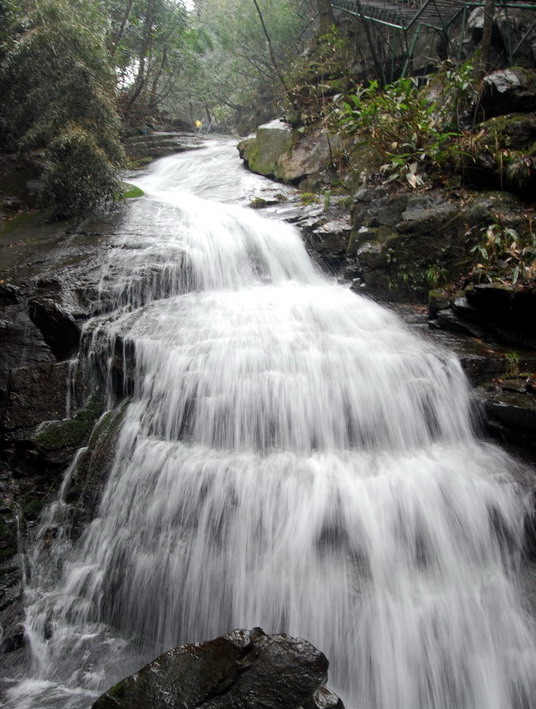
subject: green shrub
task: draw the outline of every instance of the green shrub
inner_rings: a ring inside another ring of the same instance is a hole
[[[536,235],[530,227],[526,233],[521,234],[514,229],[495,222],[478,230],[479,241],[471,250],[476,255],[476,261],[470,275],[475,282],[497,282],[517,284],[527,284],[536,282]]]
[[[473,70],[471,65],[464,65],[458,70],[450,69],[433,77],[435,87],[428,84],[422,87],[415,77],[406,77],[382,88],[377,81],[372,81],[366,86],[361,86],[349,96],[339,96],[335,98],[335,126],[348,135],[366,139],[386,162],[381,169],[387,182],[403,177],[413,187],[421,186],[428,173],[439,172],[447,167],[457,167],[464,154],[458,140],[461,135],[461,116],[477,95],[474,83],[470,80]],[[438,96],[434,98],[438,86],[444,87]]]

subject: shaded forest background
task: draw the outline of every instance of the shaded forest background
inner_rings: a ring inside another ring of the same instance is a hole
[[[285,92],[285,74],[292,60],[302,52],[321,19],[324,25],[329,21],[329,3],[303,0],[200,0],[185,2],[178,0],[0,0],[0,151],[42,157],[45,173],[40,200],[58,219],[113,200],[118,191],[117,168],[125,164],[121,137],[151,129],[158,124],[190,130],[196,121],[202,121],[204,130],[247,131],[272,114]],[[318,12],[319,7],[328,7],[328,14]]]

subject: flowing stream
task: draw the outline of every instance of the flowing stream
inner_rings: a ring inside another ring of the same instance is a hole
[[[130,207],[124,228],[103,264],[101,292],[114,306],[88,323],[86,337],[95,351],[104,342],[127,342],[132,352],[132,395],[126,408],[113,463],[94,519],[74,544],[67,533],[37,544],[27,594],[27,631],[32,657],[31,677],[10,686],[6,707],[89,707],[100,691],[162,651],[186,642],[210,639],[233,628],[260,626],[267,632],[283,631],[309,639],[330,658],[330,685],[351,709],[529,709],[536,706],[536,648],[533,622],[524,611],[516,577],[522,531],[523,503],[510,476],[513,464],[503,452],[474,438],[467,384],[456,357],[416,337],[394,314],[325,277],[311,262],[295,229],[238,204],[259,179],[244,172],[233,144],[225,141],[159,161],[137,183],[147,194]],[[63,494],[47,513],[43,528],[68,505]]]

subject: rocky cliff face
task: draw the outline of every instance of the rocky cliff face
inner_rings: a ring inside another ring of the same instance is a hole
[[[22,644],[21,607],[22,575],[27,545],[45,504],[56,496],[65,470],[77,450],[88,442],[96,421],[104,409],[98,382],[90,386],[80,377],[76,378],[70,362],[78,349],[83,324],[92,310],[99,277],[100,255],[115,227],[114,217],[92,223],[88,221],[79,229],[41,224],[34,218],[2,233],[0,344],[1,445],[0,454],[0,621],[3,627],[2,646],[3,651],[16,651]],[[76,507],[90,506],[84,481],[78,479],[71,495]]]

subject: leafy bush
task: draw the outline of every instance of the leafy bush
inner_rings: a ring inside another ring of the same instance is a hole
[[[452,67],[433,78],[434,84],[427,84],[423,88],[415,77],[406,77],[382,88],[377,81],[372,81],[366,86],[360,86],[352,95],[335,97],[335,127],[350,135],[366,139],[386,162],[381,168],[388,181],[404,177],[413,188],[422,184],[427,173],[442,170],[447,166],[457,166],[465,154],[458,140],[461,135],[461,119],[477,95],[476,87],[471,78],[472,66],[467,64],[455,71]]]
[[[479,282],[497,282],[517,284],[526,284],[536,281],[536,235],[533,231],[530,224],[527,232],[521,235],[514,229],[496,222],[479,229],[479,242],[470,250],[477,255],[477,260],[471,272],[472,280]]]

